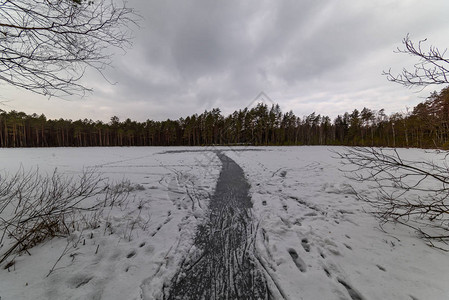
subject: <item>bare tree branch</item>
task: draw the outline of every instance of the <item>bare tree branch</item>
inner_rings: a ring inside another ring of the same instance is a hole
[[[370,184],[370,188],[376,191],[377,196],[358,193],[358,198],[369,203],[374,209],[373,213],[382,223],[395,222],[403,224],[415,230],[423,237],[428,240],[437,240],[443,242],[449,241],[449,175],[446,155],[439,153],[441,161],[407,160],[402,158],[396,149],[366,148],[356,147],[347,149],[343,152],[336,153],[342,160],[347,177],[357,181]]]
[[[18,0],[0,0],[0,80],[15,86],[29,90],[39,94],[50,96],[59,96],[76,94],[81,95],[92,90],[79,83],[87,68],[91,68],[101,71],[111,63],[112,47],[123,49],[130,46],[131,36],[130,25],[136,24],[137,16],[133,9],[127,7],[125,2],[118,3],[114,0],[38,0],[34,1]]]
[[[449,84],[449,58],[445,57],[447,49],[443,51],[434,46],[430,46],[427,50],[423,50],[423,45],[427,40],[421,40],[417,44],[413,42],[408,34],[403,40],[403,44],[405,45],[405,49],[398,48],[396,52],[398,53],[407,54],[418,58],[418,62],[414,66],[412,70],[404,68],[401,73],[397,74],[392,73],[391,69],[382,73],[386,75],[388,80],[392,82],[398,83],[407,87],[419,86],[424,87],[430,85],[445,84]]]

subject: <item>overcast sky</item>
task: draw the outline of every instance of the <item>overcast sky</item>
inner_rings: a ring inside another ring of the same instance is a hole
[[[69,99],[47,98],[1,84],[0,98],[4,110],[19,110],[28,113],[43,113],[50,118],[88,118],[106,121],[115,115],[122,119],[129,118],[140,121],[148,119],[161,120],[169,118],[175,119],[218,107],[226,114],[245,107],[262,91],[281,106],[283,111],[292,110],[299,117],[314,112],[332,117],[357,108],[385,109],[387,113],[402,112],[422,101],[433,90],[443,88],[436,86],[417,92],[389,82],[381,74],[383,70],[401,71],[402,67],[412,65],[414,60],[402,54],[394,54],[394,49],[402,46],[401,41],[409,32],[412,40],[428,39],[427,45],[434,45],[442,49],[449,47],[449,0],[424,1],[420,0],[380,0],[376,1],[342,0],[249,1],[237,0],[216,1],[206,0],[163,1],[157,0],[129,0],[128,6],[135,7],[143,18],[141,28],[136,30],[134,44],[126,53],[118,53],[114,58],[114,68],[105,73],[112,85],[95,73],[89,73],[84,79],[86,86],[94,88],[94,92],[81,99]]]

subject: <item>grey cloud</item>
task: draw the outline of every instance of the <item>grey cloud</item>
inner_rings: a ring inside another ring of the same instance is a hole
[[[124,55],[116,55],[114,63],[115,67],[105,75],[118,84],[112,87],[97,75],[89,75],[84,82],[93,84],[97,91],[87,100],[100,103],[107,113],[125,114],[138,119],[153,118],[158,119],[175,118],[214,107],[219,107],[226,112],[241,108],[250,102],[260,91],[264,91],[278,101],[285,110],[296,109],[299,115],[311,113],[313,107],[323,109],[322,114],[334,114],[338,111],[358,107],[357,103],[376,105],[381,100],[378,90],[385,94],[385,107],[393,107],[390,100],[402,94],[414,98],[412,92],[387,82],[381,75],[381,71],[392,65],[401,65],[405,60],[392,52],[408,32],[417,38],[444,36],[444,31],[449,25],[445,12],[449,10],[449,2],[443,0],[428,2],[414,0],[410,1],[388,0],[376,1],[334,0],[270,1],[266,0],[236,1],[187,0],[183,1],[130,0],[129,5],[137,8],[144,19],[140,30],[136,31],[135,46]],[[447,47],[447,40],[433,40],[433,44]],[[416,97],[415,103],[422,100]]]

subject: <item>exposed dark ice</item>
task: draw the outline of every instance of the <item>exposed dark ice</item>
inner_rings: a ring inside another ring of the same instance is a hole
[[[250,186],[245,177],[242,169],[237,163],[218,150],[216,153],[222,164],[222,169],[220,173],[214,195],[210,198],[210,217],[205,223],[198,226],[194,242],[196,251],[184,260],[170,284],[164,291],[164,299],[271,299],[264,273],[258,268],[254,254],[254,244],[255,228],[251,215],[252,202],[249,192]]]

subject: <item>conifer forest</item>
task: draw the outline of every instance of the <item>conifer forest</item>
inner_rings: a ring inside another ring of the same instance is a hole
[[[0,110],[0,147],[77,147],[100,146],[171,146],[234,145],[238,144],[255,145],[328,145],[445,148],[449,148],[449,86],[438,92],[434,92],[423,102],[404,112],[387,115],[383,109],[373,110],[366,108],[338,115],[335,119],[314,112],[304,117],[296,116],[292,111],[282,112],[279,106],[260,103],[251,108],[240,109],[225,117],[218,108],[174,120],[137,122],[130,119],[122,120],[115,116],[107,123],[88,119],[72,121],[63,119],[55,120],[48,119],[43,115],[33,114],[29,115],[23,112]]]

